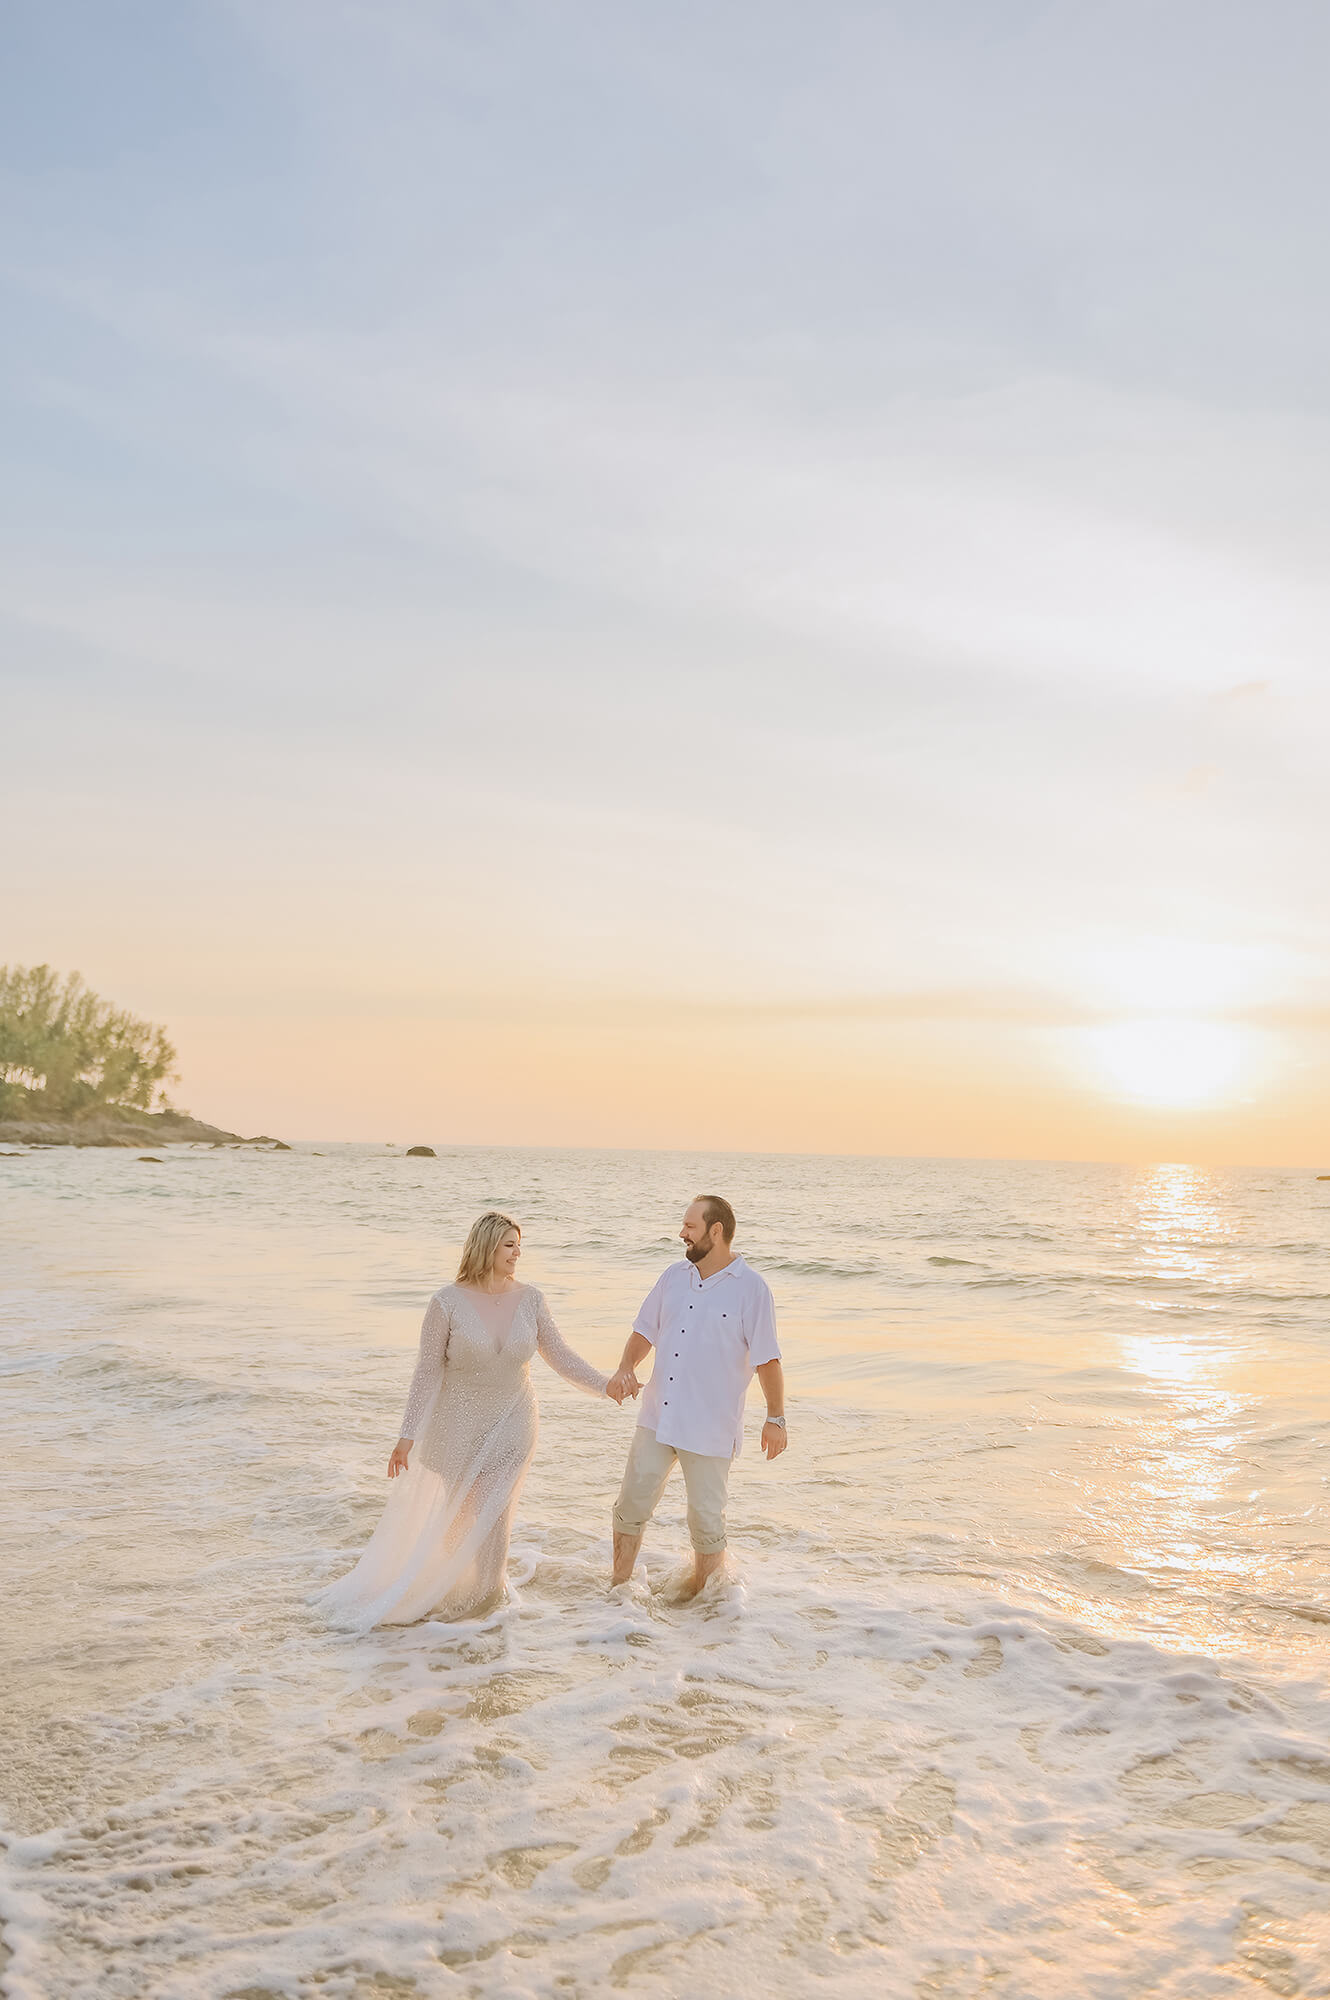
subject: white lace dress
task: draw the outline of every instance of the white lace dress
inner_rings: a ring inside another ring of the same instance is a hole
[[[406,1624],[431,1615],[452,1620],[483,1613],[502,1595],[512,1518],[537,1437],[537,1407],[529,1366],[536,1352],[562,1376],[593,1395],[604,1395],[609,1379],[572,1351],[562,1338],[541,1292],[527,1285],[493,1297],[454,1283],[436,1292],[428,1304],[400,1435],[414,1440],[407,1472],[394,1479],[381,1520],[355,1568],[316,1598],[337,1621],[364,1629],[377,1624]]]

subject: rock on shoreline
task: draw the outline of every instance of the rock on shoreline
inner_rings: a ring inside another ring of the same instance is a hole
[[[81,1117],[0,1120],[0,1143],[37,1147],[57,1146],[134,1148],[175,1143],[210,1144],[216,1146],[260,1146],[278,1150],[293,1150],[285,1143],[264,1134],[248,1139],[180,1112],[166,1111],[151,1113],[106,1107]]]

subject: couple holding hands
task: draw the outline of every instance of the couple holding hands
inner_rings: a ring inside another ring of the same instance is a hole
[[[430,1298],[400,1437],[389,1461],[388,1476],[395,1481],[383,1517],[354,1570],[319,1594],[319,1601],[335,1616],[360,1627],[482,1615],[502,1596],[512,1518],[537,1435],[537,1407],[529,1371],[535,1353],[578,1388],[622,1402],[643,1390],[635,1368],[653,1349],[655,1357],[613,1515],[613,1584],[629,1582],[645,1529],[676,1459],[683,1472],[694,1561],[690,1595],[724,1562],[728,1470],[742,1443],[743,1408],[754,1371],[768,1404],[761,1445],[770,1460],[786,1448],[783,1381],[771,1292],[763,1279],[732,1249],[736,1218],[727,1200],[708,1194],[690,1204],[680,1230],[685,1259],[668,1267],[643,1302],[616,1373],[607,1378],[568,1348],[540,1291],[515,1279],[522,1232],[507,1216],[489,1211],[469,1231],[455,1281]]]

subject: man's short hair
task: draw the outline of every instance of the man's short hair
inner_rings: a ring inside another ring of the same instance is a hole
[[[736,1228],[736,1218],[730,1203],[718,1195],[708,1194],[695,1197],[702,1210],[706,1227],[710,1229],[714,1224],[720,1223],[725,1243],[732,1242]]]

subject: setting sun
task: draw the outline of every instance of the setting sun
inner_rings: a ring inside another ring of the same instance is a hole
[[[1142,1104],[1174,1108],[1194,1108],[1221,1104],[1234,1096],[1254,1065],[1254,1051],[1251,1031],[1221,1022],[1172,1018],[1125,1021],[1087,1031],[1085,1038],[1099,1083],[1111,1093]]]

